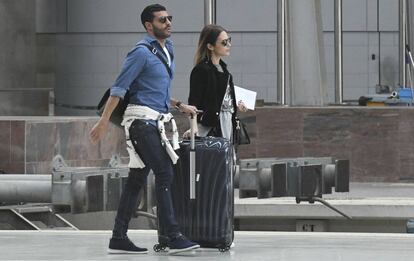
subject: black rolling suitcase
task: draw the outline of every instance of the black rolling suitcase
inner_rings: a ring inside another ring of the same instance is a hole
[[[204,137],[181,142],[178,154],[180,158],[175,167],[175,174],[172,189],[173,200],[176,218],[183,234],[192,241],[199,243],[201,247],[212,248],[217,248],[221,251],[225,251],[229,250],[234,238],[234,199],[233,176],[233,146],[229,141],[223,138],[209,137]],[[159,245],[154,246],[154,250],[159,251],[165,249],[165,242],[162,236],[159,236]],[[191,145],[194,140],[194,146]]]

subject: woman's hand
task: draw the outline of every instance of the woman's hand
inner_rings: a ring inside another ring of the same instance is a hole
[[[190,139],[191,133],[191,129],[189,129],[183,133],[183,139]]]
[[[242,100],[240,100],[237,105],[239,111],[242,112],[247,112],[248,110],[246,106],[245,105]]]
[[[191,137],[191,129],[189,129],[183,133],[183,139],[190,139]],[[197,131],[196,130],[195,135],[197,135]]]

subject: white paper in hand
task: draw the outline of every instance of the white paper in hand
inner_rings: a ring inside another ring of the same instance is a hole
[[[235,90],[236,105],[241,100],[248,109],[253,110],[255,109],[255,104],[256,100],[257,92],[252,91],[238,86],[234,86]]]

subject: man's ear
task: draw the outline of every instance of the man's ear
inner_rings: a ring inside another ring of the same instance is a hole
[[[145,24],[145,27],[147,31],[152,31],[153,30],[153,26],[152,23],[148,22],[143,23]]]

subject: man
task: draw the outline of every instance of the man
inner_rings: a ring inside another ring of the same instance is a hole
[[[173,149],[165,136],[163,124],[170,120],[171,116],[168,112],[170,105],[187,114],[196,114],[197,107],[186,105],[170,97],[170,87],[175,66],[172,53],[173,46],[170,40],[172,17],[168,15],[165,7],[158,4],[146,6],[141,15],[141,21],[147,32],[147,36],[134,47],[127,55],[122,70],[115,83],[111,88],[111,95],[107,102],[102,116],[90,132],[90,136],[93,143],[97,143],[106,133],[110,116],[121,99],[123,99],[128,89],[130,101],[124,115],[123,123],[127,138],[127,147],[130,157],[130,170],[127,182],[123,191],[118,209],[112,236],[110,240],[108,252],[113,253],[148,253],[148,249],[135,246],[127,237],[128,224],[136,206],[139,192],[146,183],[148,173],[152,168],[156,181],[155,186],[158,210],[159,227],[163,227],[163,233],[168,239],[169,253],[176,253],[198,248],[199,245],[186,239],[180,232],[176,221],[172,203],[170,188],[173,176],[173,164],[178,158],[173,150],[179,145],[173,142]]]

